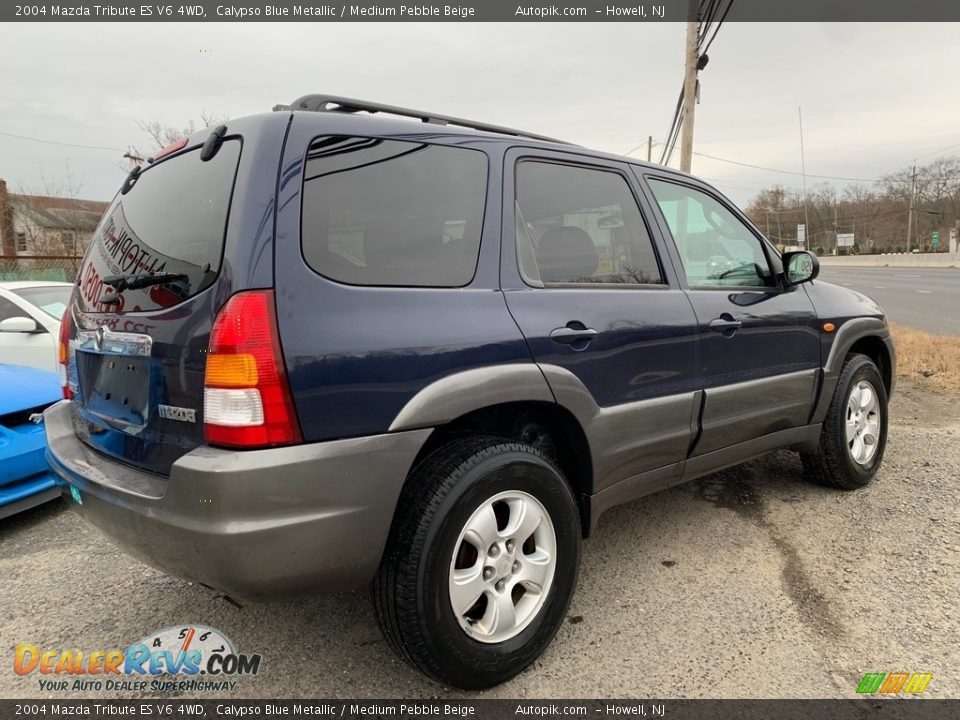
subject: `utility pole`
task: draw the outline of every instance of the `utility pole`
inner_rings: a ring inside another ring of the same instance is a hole
[[[146,160],[138,154],[134,149],[128,146],[128,150],[123,156],[123,158],[129,160],[132,168],[142,165]]]
[[[839,229],[838,222],[838,199],[835,195],[834,212],[834,242],[837,243],[837,234]],[[839,254],[839,246],[835,245],[837,254]]]
[[[802,180],[804,208],[805,232],[808,237],[813,236],[810,232],[807,199],[805,165],[805,157],[802,118],[802,108],[798,106],[798,112],[800,135],[801,156],[802,170]]]
[[[652,162],[652,147],[653,141],[652,136],[648,136],[647,159],[647,163]]]
[[[699,34],[699,0],[689,0],[687,30],[685,50],[685,71],[683,92],[682,127],[680,169],[685,172],[691,172],[694,123],[694,114],[697,91],[697,80],[699,56],[698,52]]]
[[[916,165],[914,162],[911,178],[911,183],[910,200],[908,214],[908,222],[906,246],[906,252],[911,253],[911,246],[913,222],[916,181]]]

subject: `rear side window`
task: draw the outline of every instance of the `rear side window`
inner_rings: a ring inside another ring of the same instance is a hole
[[[625,178],[617,172],[539,161],[522,161],[516,167],[517,250],[520,268],[525,280],[532,285],[639,285],[662,284],[663,280],[652,243],[636,201]]]
[[[80,273],[80,302],[84,310],[95,312],[121,312],[158,310],[178,304],[202,291],[214,282],[221,263],[229,209],[242,143],[237,139],[224,142],[214,157],[205,162],[200,159],[199,148],[168,158],[145,168],[126,195],[118,194],[102,220],[93,238]],[[166,282],[121,291],[119,304],[101,306],[98,301],[104,294],[103,278],[110,276],[137,276],[147,274],[170,275]]]
[[[449,287],[465,286],[473,279],[478,257],[486,189],[487,157],[479,151],[420,143],[338,136],[321,138],[311,143],[305,168],[302,214],[302,252],[309,266],[327,278],[354,285]]]

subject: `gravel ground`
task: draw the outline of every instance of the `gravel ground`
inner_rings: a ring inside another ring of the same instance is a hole
[[[852,697],[863,672],[934,672],[926,696],[960,698],[960,605],[957,592],[960,587],[960,404],[955,397],[936,395],[901,381],[893,403],[890,439],[883,469],[869,489],[847,494],[805,484],[796,455],[779,453],[610,511],[585,545],[578,587],[565,625],[541,660],[517,678],[481,697]],[[265,662],[258,677],[243,679],[232,697],[444,697],[460,695],[419,676],[394,657],[379,634],[364,592],[237,608],[201,588],[165,576],[130,559],[58,501],[2,522],[0,533],[0,648],[9,655],[0,664],[0,697],[84,697],[84,693],[42,693],[35,675],[20,678],[12,673],[12,646],[22,641],[50,648],[106,649],[125,646],[157,629],[182,623],[200,623],[221,629],[244,652],[262,652]]]

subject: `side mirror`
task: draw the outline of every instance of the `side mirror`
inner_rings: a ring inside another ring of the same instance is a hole
[[[34,319],[21,316],[7,318],[0,322],[0,332],[33,333],[42,332],[43,330]]]
[[[814,253],[806,251],[786,252],[782,257],[785,279],[789,285],[796,285],[813,280],[818,276],[820,267],[819,260]]]

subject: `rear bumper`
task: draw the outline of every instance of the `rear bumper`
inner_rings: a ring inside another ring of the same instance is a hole
[[[77,438],[72,428],[70,403],[64,400],[48,409],[44,415],[48,447],[47,457],[69,504],[133,555],[171,574],[213,587],[238,598],[251,599],[357,587],[371,580],[380,561],[404,478],[430,430],[420,430],[268,450],[238,451],[201,447],[183,456],[173,465],[169,479],[147,473],[97,454]],[[79,491],[82,505],[71,500],[71,487]]]

